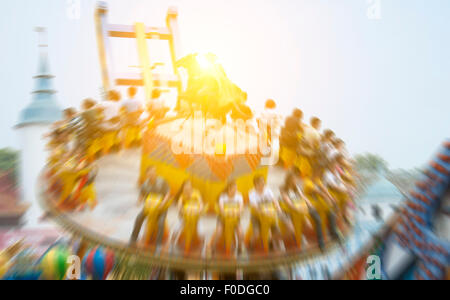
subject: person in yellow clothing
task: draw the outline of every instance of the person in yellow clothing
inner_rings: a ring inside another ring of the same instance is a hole
[[[257,120],[260,131],[265,133],[268,143],[268,145],[272,145],[272,142],[274,139],[279,137],[279,134],[281,119],[280,115],[276,111],[277,106],[275,101],[272,99],[268,99],[265,104],[264,110],[261,114]]]
[[[200,207],[201,209],[204,206],[202,200],[201,193],[197,190],[193,188],[192,183],[190,180],[186,180],[175,197],[175,202],[176,200],[178,205],[178,209],[180,212],[182,208],[187,205],[195,205]]]
[[[77,144],[77,152],[84,154],[89,161],[95,160],[98,154],[102,148],[101,145],[101,130],[100,125],[102,108],[96,106],[97,103],[91,99],[85,99],[82,104],[82,111],[80,115],[81,120],[76,132]]]
[[[239,226],[244,207],[244,203],[242,194],[238,192],[236,180],[233,180],[228,183],[226,187],[219,197],[217,210],[218,212],[218,218],[216,230],[210,244],[210,248],[218,246],[219,242],[224,246],[226,254],[230,254],[232,249],[232,245],[238,246],[242,238],[242,234]]]
[[[123,101],[121,105],[121,113],[123,117],[124,121],[122,132],[122,139],[124,148],[129,148],[141,140],[141,129],[140,118],[143,112],[143,105],[140,101],[135,98],[137,93],[137,88],[132,86],[128,90],[128,94],[129,98]]]
[[[322,183],[322,177],[323,171],[319,168],[315,168],[313,171],[313,176],[310,178],[305,178],[303,182],[303,190],[306,197],[311,205],[317,212],[318,217],[320,221],[320,226],[316,226],[316,230],[321,237],[322,242],[318,241],[322,244],[328,232],[333,239],[339,240],[340,236],[337,229],[336,222],[336,216],[337,206],[335,201]]]
[[[296,157],[294,163],[294,168],[298,169],[304,178],[305,177],[311,177],[313,172],[313,165],[311,165],[311,161],[308,156],[303,155],[305,154],[299,153]]]
[[[226,206],[229,205],[235,205],[237,208],[240,215],[243,211],[244,205],[243,197],[241,193],[240,194],[237,188],[237,184],[235,180],[233,180],[229,182],[224,190],[224,192],[220,195],[219,199],[218,208],[220,217],[221,216],[225,215]]]
[[[321,120],[316,117],[313,117],[310,122],[310,126],[305,125],[301,141],[297,150],[298,155],[294,165],[301,170],[303,176],[308,177],[312,177],[313,170],[319,162],[320,154],[319,147],[320,149],[321,133],[320,135]]]
[[[62,187],[58,203],[57,204],[58,206],[63,207],[69,203],[73,193],[78,175],[76,167],[77,167],[77,163],[78,159],[76,157],[72,157],[72,158],[65,162],[61,164],[55,176],[57,176],[61,182]]]
[[[295,163],[297,156],[297,151],[299,146],[302,139],[304,126],[302,122],[303,118],[303,112],[299,109],[295,109],[292,114],[292,115],[286,118],[284,126],[281,130],[280,139],[280,158],[283,163],[285,168],[290,168]]]
[[[120,144],[120,139],[119,135],[120,129],[120,119],[119,117],[115,117],[101,125],[103,126],[102,127],[103,135],[102,140],[103,154],[107,155],[113,151],[117,151]]]
[[[258,175],[254,177],[254,189],[249,192],[249,201],[251,213],[251,221],[245,237],[245,243],[249,245],[251,241],[256,241],[262,245],[264,252],[268,253],[270,244],[275,245],[275,241],[281,242],[281,234],[279,226],[280,216],[281,209],[277,198],[272,191],[266,184],[265,177]]]
[[[294,206],[296,214],[296,216],[290,216],[298,218],[298,213],[306,214],[305,215],[304,219],[301,218],[293,221],[294,229],[296,232],[296,237],[298,240],[298,236],[304,224],[309,221],[313,226],[315,230],[318,243],[320,249],[324,250],[325,245],[324,234],[322,227],[321,219],[316,208],[310,200],[315,189],[315,185],[311,179],[303,177],[301,171],[295,168],[294,168],[286,180],[286,182],[281,191],[282,200],[285,204]],[[295,201],[295,199],[302,199],[300,200]],[[301,228],[297,228],[300,224]],[[301,210],[297,209],[301,207]]]
[[[85,165],[78,174],[79,178],[77,184],[76,194],[74,196],[75,199],[78,200],[78,209],[83,210],[87,205],[92,210],[97,204],[97,199],[95,185],[95,180],[97,173],[96,167],[92,166],[87,166]]]
[[[101,105],[103,109],[103,118],[101,126],[103,133],[102,141],[103,153],[108,154],[114,149],[120,145],[119,133],[120,129],[120,118],[119,114],[120,110],[120,106],[119,102],[121,98],[120,93],[116,91],[112,90],[108,93],[108,97],[107,101],[103,101]]]
[[[335,199],[338,210],[338,215],[348,222],[346,211],[350,200],[350,194],[344,181],[339,173],[338,168],[338,163],[340,160],[341,155],[340,154],[333,158],[333,159],[329,166],[328,170],[324,174],[323,181],[331,196]]]
[[[167,213],[167,209],[170,205],[172,200],[170,188],[165,180],[157,175],[156,168],[155,166],[151,166],[145,170],[145,180],[141,187],[139,199],[139,204],[144,203],[144,207],[137,217],[135,223],[133,231],[130,240],[131,245],[135,244],[139,236],[144,221],[147,221],[147,227],[143,239],[145,246],[154,243],[158,246],[162,243],[165,231],[165,225]]]
[[[71,151],[71,144],[73,135],[75,128],[75,122],[77,115],[77,111],[73,108],[68,108],[63,111],[63,119],[57,122],[53,125],[50,133],[45,136],[51,139],[47,145],[49,150],[53,150],[57,148],[64,148],[65,151]]]
[[[183,228],[180,235],[177,239],[182,238],[184,245],[184,249],[185,253],[189,252],[192,246],[196,244],[200,241],[198,234],[198,222],[204,210],[204,206],[201,195],[199,191],[193,188],[191,180],[186,180],[175,197],[175,199],[178,203],[178,210],[183,221]]]
[[[55,182],[56,178],[55,174],[57,173],[60,163],[67,152],[65,152],[63,147],[59,146],[52,149],[51,148],[50,154],[47,161],[47,170],[48,168],[47,174],[46,172],[47,177],[51,179],[51,182],[50,186],[52,186]]]
[[[299,172],[297,168],[295,171],[292,171],[287,174],[284,185],[280,188],[281,200],[280,204],[284,212],[286,213],[292,224],[295,238],[298,248],[302,248],[303,233],[303,229],[304,225],[307,220],[308,209],[311,205],[308,200],[304,195],[301,189],[300,180],[300,176],[295,172]]]

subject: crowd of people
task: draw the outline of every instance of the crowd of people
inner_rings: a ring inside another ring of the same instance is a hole
[[[309,125],[302,123],[303,115],[301,110],[297,109],[286,119],[283,128],[266,128],[280,133],[281,163],[286,172],[284,184],[277,190],[273,190],[266,182],[265,177],[257,175],[254,179],[254,189],[247,195],[240,194],[235,180],[230,180],[218,198],[216,207],[217,219],[216,233],[209,244],[213,248],[225,233],[225,223],[228,216],[227,211],[232,207],[234,216],[239,220],[247,207],[251,213],[251,221],[246,233],[242,233],[238,222],[234,225],[235,237],[245,245],[255,245],[263,239],[270,239],[273,243],[267,243],[263,247],[280,248],[285,240],[295,238],[297,248],[301,248],[305,237],[303,233],[306,226],[313,228],[315,233],[313,238],[321,249],[325,249],[325,240],[330,239],[339,241],[342,237],[341,229],[350,224],[351,220],[348,208],[352,206],[355,187],[351,162],[347,154],[344,142],[335,136],[334,132],[328,129],[320,132],[321,122],[317,117],[312,118]],[[150,167],[145,175],[147,179],[141,188],[141,199],[150,199],[145,201],[153,201],[158,194],[161,206],[166,207],[153,216],[146,203],[137,219],[131,240],[132,244],[136,243],[143,223],[146,218],[157,218],[158,228],[154,227],[152,233],[146,232],[145,241],[151,241],[156,245],[161,244],[165,223],[167,208],[175,202],[182,221],[186,223],[186,217],[183,213],[183,207],[197,207],[196,217],[206,214],[200,192],[193,187],[193,183],[189,180],[184,183],[179,191],[171,191],[167,182],[156,174],[156,167]],[[266,104],[265,118],[277,118],[273,111],[276,106],[273,100],[269,100]],[[267,208],[273,212],[274,218],[268,223]],[[150,239],[147,234],[154,234],[158,238]],[[196,228],[190,229],[196,232]]]
[[[50,190],[59,194],[58,207],[65,210],[83,209],[88,205],[92,210],[97,202],[94,182],[97,174],[96,160],[101,156],[140,145],[141,134],[144,126],[149,123],[150,117],[163,118],[168,109],[158,105],[158,99],[162,94],[156,90],[153,94],[154,101],[150,102],[151,105],[145,105],[136,97],[137,87],[128,87],[128,99],[122,99],[121,94],[115,90],[109,91],[105,101],[97,102],[91,99],[86,99],[82,102],[80,110],[73,108],[64,109],[63,119],[55,124],[48,136],[49,140],[48,147],[50,152],[47,176],[51,179]]]
[[[281,164],[286,168],[294,168],[295,172],[286,183],[282,191],[283,198],[290,208],[294,207],[290,200],[294,198],[304,198],[308,214],[314,225],[320,246],[323,247],[324,236],[327,231],[335,238],[339,238],[338,222],[343,221],[349,224],[348,208],[352,205],[356,189],[352,164],[342,139],[338,138],[332,130],[328,129],[321,131],[322,123],[318,117],[312,117],[309,124],[303,123],[303,112],[299,109],[294,109],[291,115],[286,119],[280,135],[280,152]]]
[[[296,247],[301,248],[303,240],[302,230],[308,223],[316,232],[316,236],[307,242],[312,243],[316,242],[320,248],[324,250],[327,237],[339,241],[342,235],[337,224],[338,219],[349,222],[346,212],[351,199],[345,183],[337,181],[337,173],[327,172],[326,179],[323,184],[316,184],[319,177],[316,171],[310,180],[303,178],[299,169],[294,168],[286,174],[285,183],[280,188],[279,193],[268,186],[264,177],[259,175],[254,177],[254,187],[247,196],[248,204],[244,200],[244,196],[238,190],[236,181],[230,181],[218,199],[216,212],[217,216],[217,222],[216,231],[208,246],[214,250],[220,238],[224,238],[226,222],[230,216],[227,210],[233,209],[233,217],[238,221],[233,227],[233,240],[238,239],[237,248],[244,244],[247,249],[255,247],[260,243],[266,243],[268,247],[261,250],[276,249],[286,249],[285,241],[296,240]],[[158,176],[154,167],[150,167],[146,173],[147,179],[141,188],[141,197],[144,206],[136,221],[131,240],[133,246],[137,241],[144,221],[158,225],[153,227],[153,232],[146,231],[143,238],[145,247],[151,245],[160,246],[166,229],[165,225],[168,208],[175,203],[184,227],[189,220],[185,214],[185,209],[195,207],[195,220],[207,214],[201,193],[195,189],[191,180],[185,181],[179,191],[175,193],[171,191],[168,184],[164,178]],[[251,221],[246,233],[241,232],[240,220],[246,208],[250,209]],[[160,209],[156,211],[149,209],[156,198]],[[266,210],[271,211],[272,221],[267,222]],[[195,236],[198,228],[190,228]],[[262,232],[263,228],[268,226],[268,231]]]
[[[334,132],[328,129],[321,132],[321,119],[312,118],[309,125],[303,123],[303,112],[297,108],[282,124],[280,116],[275,113],[276,103],[269,99],[258,122],[271,125],[265,128],[268,141],[279,137],[281,165],[286,171],[285,183],[274,191],[266,182],[266,178],[258,175],[254,179],[254,189],[247,195],[241,195],[234,180],[230,179],[222,194],[218,197],[216,211],[218,218],[216,233],[209,244],[213,248],[223,239],[229,219],[233,219],[233,238],[239,241],[236,245],[244,244],[251,247],[261,242],[265,251],[269,248],[282,248],[285,241],[291,239],[300,249],[305,238],[304,229],[308,226],[316,231],[314,239],[322,250],[328,237],[339,241],[341,235],[338,224],[349,223],[348,208],[352,202],[352,195],[355,189],[351,164],[343,141],[335,136]],[[167,110],[162,106],[145,106],[136,99],[136,87],[129,87],[127,100],[122,100],[118,91],[109,91],[106,101],[98,103],[90,99],[83,100],[80,112],[73,108],[65,109],[63,120],[55,124],[50,136],[49,147],[51,151],[47,175],[50,179],[50,188],[57,196],[57,207],[63,210],[80,210],[88,207],[93,209],[97,203],[94,183],[97,174],[96,159],[106,154],[139,145],[142,131],[152,118],[163,119]],[[187,180],[178,191],[172,191],[165,179],[157,175],[155,166],[147,168],[141,188],[139,203],[144,208],[137,218],[131,237],[131,244],[136,244],[144,221],[148,223],[144,239],[145,244],[161,245],[167,229],[165,225],[168,208],[175,202],[181,219],[186,228],[189,222],[189,230],[194,232],[192,239],[196,239],[197,224],[200,217],[207,213],[201,194],[194,186],[191,180]],[[250,225],[244,235],[241,231],[240,219],[247,207],[250,212]],[[153,96],[156,100],[161,94],[155,92]]]

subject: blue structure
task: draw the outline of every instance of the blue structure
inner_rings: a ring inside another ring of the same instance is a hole
[[[41,50],[38,74],[34,77],[35,83],[35,89],[33,92],[33,98],[31,103],[26,108],[21,111],[18,124],[15,126],[20,127],[33,124],[51,124],[61,119],[62,111],[57,102],[55,96],[56,92],[52,87],[52,80],[55,76],[50,75],[49,70],[48,57],[46,49],[47,45],[40,45]]]
[[[384,279],[409,279],[432,280],[444,280],[450,263],[450,243],[437,237],[433,231],[433,221],[438,211],[441,207],[443,201],[450,191],[450,140],[447,140],[440,151],[426,169],[424,173],[423,179],[416,183],[414,190],[410,192],[410,196],[406,206],[402,212],[400,220],[393,233],[385,245],[383,252],[390,246],[400,246],[411,257],[410,262],[395,278],[391,278],[384,269]],[[382,266],[386,265],[382,262]]]

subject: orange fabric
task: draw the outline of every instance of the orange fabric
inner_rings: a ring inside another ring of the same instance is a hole
[[[206,159],[211,170],[218,178],[224,181],[226,181],[231,173],[233,172],[234,166],[233,160],[229,158],[220,158],[212,156],[206,156]]]
[[[174,157],[180,167],[180,168],[185,169],[189,167],[193,163],[195,159],[190,155],[186,154],[173,154]]]

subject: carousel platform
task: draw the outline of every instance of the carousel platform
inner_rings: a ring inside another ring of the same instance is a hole
[[[63,212],[58,211],[49,195],[45,191],[45,180],[42,185],[42,203],[45,209],[58,224],[75,236],[92,245],[101,245],[132,258],[151,267],[168,267],[180,270],[195,271],[200,271],[204,270],[222,272],[234,272],[239,269],[248,272],[259,272],[263,270],[279,270],[284,267],[294,270],[293,275],[303,278],[313,277],[322,278],[336,274],[348,263],[342,259],[353,255],[342,255],[346,253],[354,255],[371,243],[372,237],[386,225],[385,221],[374,220],[370,213],[372,203],[363,201],[361,207],[357,209],[355,219],[356,223],[354,229],[348,233],[344,242],[339,245],[334,242],[329,242],[324,252],[320,251],[316,245],[307,245],[300,251],[289,251],[260,256],[243,253],[234,258],[228,258],[212,255],[206,251],[206,247],[216,228],[217,217],[213,215],[207,215],[201,218],[199,225],[199,233],[204,239],[203,247],[195,254],[187,256],[173,244],[155,249],[139,247],[129,247],[128,243],[136,217],[143,208],[137,202],[139,190],[137,185],[139,174],[141,150],[135,149],[104,157],[98,160],[99,172],[96,181],[98,204],[94,210]],[[169,231],[169,241],[174,239],[181,226],[179,218],[175,208],[169,208],[167,219]],[[268,182],[273,190],[277,190],[284,179],[284,170],[274,167],[269,170]],[[396,213],[388,203],[382,204],[383,218],[387,221]],[[250,218],[250,213],[246,211],[241,220],[242,229],[247,228]],[[386,195],[392,199],[396,194]],[[323,270],[325,265],[328,271]]]

